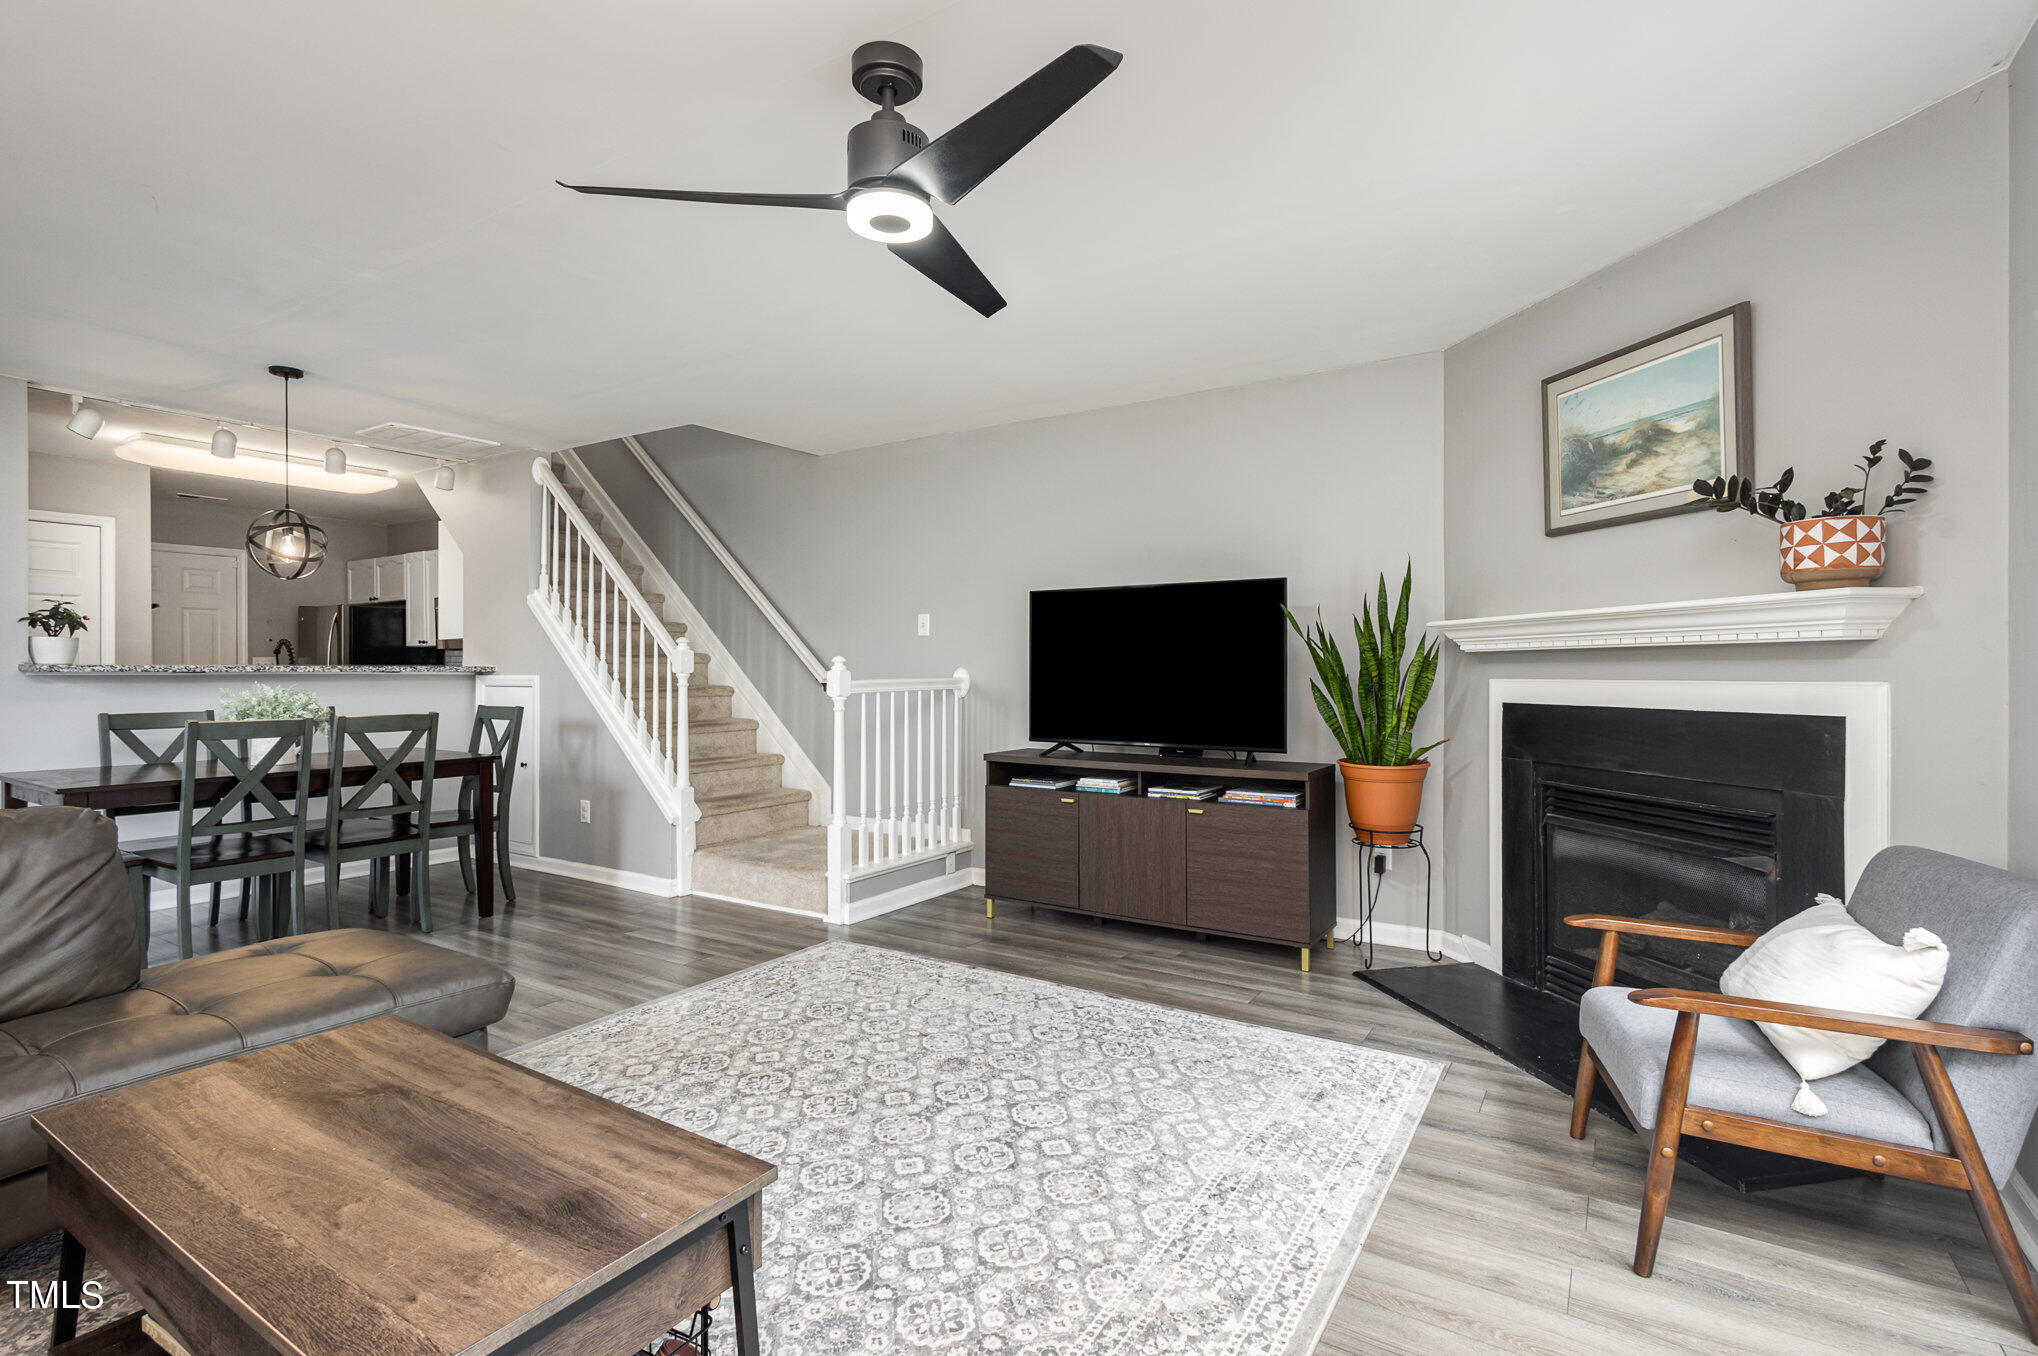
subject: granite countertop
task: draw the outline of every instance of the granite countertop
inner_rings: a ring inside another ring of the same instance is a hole
[[[53,665],[21,663],[17,669],[24,674],[62,676],[188,676],[277,678],[303,676],[466,676],[494,674],[495,666],[473,665]]]

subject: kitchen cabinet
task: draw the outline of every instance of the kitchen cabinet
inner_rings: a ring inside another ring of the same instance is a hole
[[[440,552],[421,551],[398,555],[354,560],[347,563],[347,596],[350,604],[403,602],[404,606],[406,646],[437,647],[441,634],[439,601],[440,585]]]
[[[375,560],[371,558],[349,561],[346,566],[347,598],[348,603],[365,603],[374,601],[376,577]]]
[[[356,559],[347,563],[348,601],[354,603],[405,601],[411,590],[405,555]]]

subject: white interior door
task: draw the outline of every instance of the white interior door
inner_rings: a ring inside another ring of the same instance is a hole
[[[509,844],[513,853],[528,856],[538,856],[537,808],[539,789],[539,700],[538,680],[535,676],[489,675],[477,679],[477,704],[522,707],[524,711],[514,780],[507,812]]]
[[[89,619],[88,628],[79,635],[78,664],[114,663],[111,625],[112,579],[109,565],[112,527],[111,521],[30,509],[28,527],[27,611],[45,607],[49,598],[64,602]]]
[[[244,553],[237,551],[158,544],[152,547],[154,663],[161,664],[245,664],[244,623]]]

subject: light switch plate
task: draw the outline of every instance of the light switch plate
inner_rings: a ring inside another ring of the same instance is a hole
[[[591,801],[582,798],[579,803],[579,821],[584,824],[591,824]]]
[[[923,637],[931,635],[931,614],[923,613],[917,616],[917,634]]]

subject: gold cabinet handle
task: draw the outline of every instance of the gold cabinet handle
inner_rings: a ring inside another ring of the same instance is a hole
[[[1201,814],[1205,813],[1205,810],[1200,808],[1190,808],[1187,813],[1194,814]]]
[[[1062,803],[1068,803],[1072,804],[1075,803],[1075,798],[1069,797],[1063,797],[1061,799]]]

